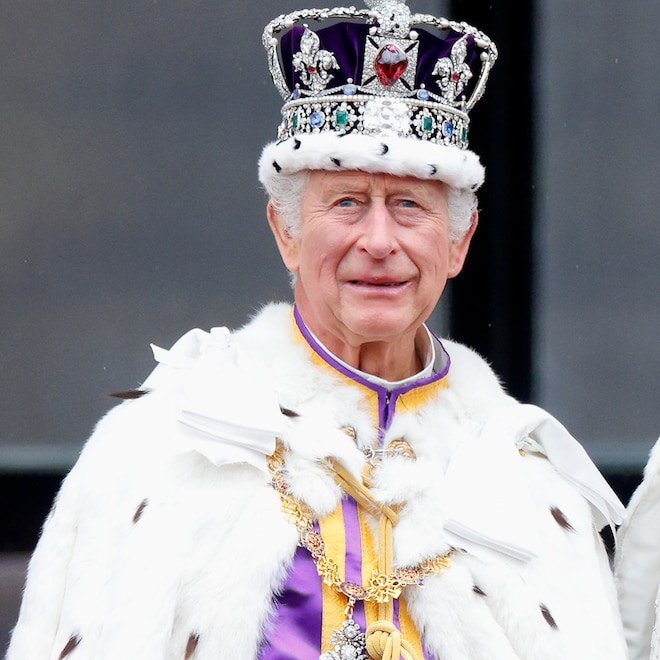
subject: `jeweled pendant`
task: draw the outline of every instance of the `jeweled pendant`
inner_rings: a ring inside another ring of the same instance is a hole
[[[408,65],[408,57],[398,45],[390,43],[382,47],[377,54],[374,63],[374,69],[378,78],[382,85],[387,86],[392,86],[403,74],[406,70]]]
[[[342,624],[341,628],[335,630],[329,640],[333,647],[332,649],[320,655],[319,660],[367,660],[365,635],[360,629],[359,625],[354,621],[352,617],[348,617]]]

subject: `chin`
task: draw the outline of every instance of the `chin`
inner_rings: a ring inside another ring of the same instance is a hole
[[[360,315],[358,318],[354,318],[350,324],[347,324],[352,333],[359,337],[363,338],[364,342],[389,341],[395,342],[396,341],[411,331],[416,332],[418,326],[412,327],[413,324],[407,323],[398,316],[389,318],[387,315],[381,313],[377,314]]]

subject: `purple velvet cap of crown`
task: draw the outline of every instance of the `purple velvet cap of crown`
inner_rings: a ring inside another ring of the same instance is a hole
[[[318,30],[314,30],[320,41],[320,47],[333,53],[340,68],[331,71],[333,78],[329,87],[343,86],[350,79],[358,85],[362,79],[365,47],[369,34],[369,25],[358,23],[341,22]],[[452,47],[463,35],[449,28],[443,37],[434,35],[423,29],[416,29],[419,45],[417,65],[415,76],[415,88],[419,89],[423,84],[430,93],[441,95],[441,91],[437,83],[437,76],[433,76],[433,71],[438,59],[450,56]],[[281,47],[282,69],[289,90],[293,91],[298,84],[302,90],[307,88],[300,75],[294,68],[293,55],[301,50],[301,39],[305,29],[297,24],[281,36]],[[467,56],[465,60],[475,75],[479,65],[479,56],[474,37],[467,36]],[[462,94],[469,98],[478,79],[478,75],[473,76]]]

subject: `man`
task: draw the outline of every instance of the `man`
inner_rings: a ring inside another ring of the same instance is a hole
[[[463,346],[438,340],[424,325],[449,278],[459,274],[477,223],[475,191],[483,181],[483,167],[467,146],[468,113],[481,94],[497,52],[487,36],[466,25],[412,14],[401,1],[381,0],[368,10],[344,9],[294,12],[270,22],[263,36],[274,82],[286,100],[277,141],[265,147],[258,170],[269,195],[268,218],[283,260],[294,281],[295,306],[270,305],[241,330],[191,331],[169,351],[154,349],[159,365],[137,393],[102,420],[62,487],[31,564],[20,618],[12,639],[8,659],[70,658],[333,660],[357,658],[471,660],[625,658],[625,651],[607,558],[597,530],[620,519],[621,505],[576,441],[546,412],[510,399],[484,361]],[[308,23],[334,17],[341,20],[313,31]]]

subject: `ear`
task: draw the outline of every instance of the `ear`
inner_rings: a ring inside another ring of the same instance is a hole
[[[298,258],[298,241],[291,236],[280,220],[279,213],[270,201],[267,207],[267,215],[269,224],[275,238],[282,260],[289,271],[293,272],[297,272],[299,267]]]
[[[449,259],[448,276],[450,278],[457,276],[462,270],[469,248],[471,240],[477,228],[479,216],[477,209],[472,214],[470,227],[463,237],[450,245]]]

